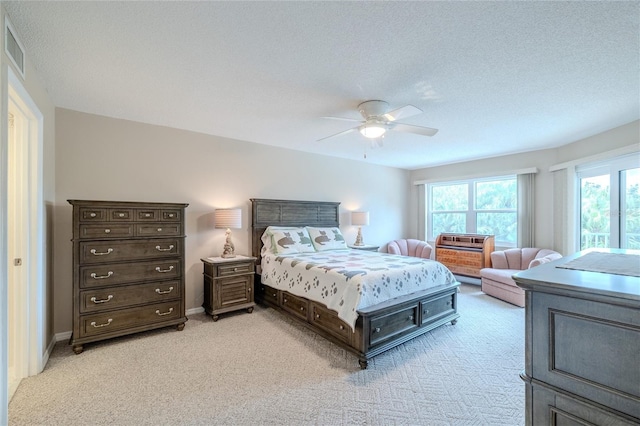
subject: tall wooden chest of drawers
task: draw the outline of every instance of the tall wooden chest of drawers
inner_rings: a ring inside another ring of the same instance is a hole
[[[188,204],[74,200],[67,200],[73,207],[73,333],[70,341],[76,354],[80,354],[87,343],[173,325],[182,330],[187,320],[185,315],[184,256],[184,213]]]

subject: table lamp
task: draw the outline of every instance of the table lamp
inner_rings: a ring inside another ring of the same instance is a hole
[[[232,208],[230,209],[215,209],[215,228],[220,229],[226,229],[225,236],[226,234],[226,240],[223,249],[222,258],[233,258],[236,256],[234,252],[235,248],[231,238],[231,228],[237,229],[241,228],[242,220],[241,209],[237,208]]]
[[[369,212],[351,212],[351,221],[352,225],[358,226],[358,231],[356,239],[354,246],[363,246],[365,245],[363,241],[361,230],[361,226],[365,226],[369,225]]]

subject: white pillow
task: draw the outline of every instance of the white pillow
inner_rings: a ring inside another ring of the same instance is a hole
[[[315,250],[312,244],[308,233],[305,228],[295,227],[281,227],[271,226],[266,229],[261,238],[263,245],[261,254],[269,253],[278,254],[286,254],[297,253],[314,252]]]
[[[335,227],[322,228],[306,227],[316,251],[322,251],[340,249],[348,249],[344,238],[339,228]]]

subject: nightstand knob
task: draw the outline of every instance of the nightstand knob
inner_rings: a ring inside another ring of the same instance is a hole
[[[236,266],[233,271],[236,272],[238,271],[238,269]]]
[[[304,307],[302,305],[300,308],[301,311],[304,311]]]
[[[320,315],[318,314],[316,314],[316,319],[319,319],[320,317]]]
[[[108,234],[109,233],[112,231],[109,229],[105,229],[104,232]]]
[[[161,228],[157,228],[157,232],[162,232],[163,229]]]

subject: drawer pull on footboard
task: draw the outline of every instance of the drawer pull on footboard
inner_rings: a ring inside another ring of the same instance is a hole
[[[161,269],[160,267],[156,267],[155,270],[158,272],[162,273],[166,273],[172,271],[174,267],[172,265],[167,269]]]
[[[169,247],[165,249],[161,248],[162,247],[158,245],[158,246],[154,247],[157,248],[155,249],[162,252],[171,251],[174,247],[174,245],[169,245]]]
[[[107,295],[109,296],[105,299],[97,299],[95,296],[90,299],[93,303],[97,304],[109,302],[113,297],[113,295]]]
[[[113,271],[107,271],[109,272],[105,275],[100,275],[100,276],[95,273],[91,273],[90,277],[91,276],[94,279],[98,280],[101,279],[105,279],[110,277],[113,275]]]
[[[96,256],[99,256],[111,254],[113,251],[113,249],[112,248],[108,248],[106,252],[97,252],[97,250],[96,249],[92,249],[91,248],[90,253]]]
[[[99,324],[98,324],[94,321],[90,323],[92,324],[89,324],[95,328],[98,328],[107,326],[111,324],[113,320],[110,317],[107,321],[107,323]]]
[[[161,294],[167,294],[172,292],[173,288],[172,286],[167,289],[169,290],[163,291],[159,289],[161,288],[156,288],[155,291],[156,293]]]
[[[155,313],[159,316],[163,316],[171,314],[173,312],[173,308],[169,308],[169,311],[167,312],[161,313],[160,310],[156,310]]]

